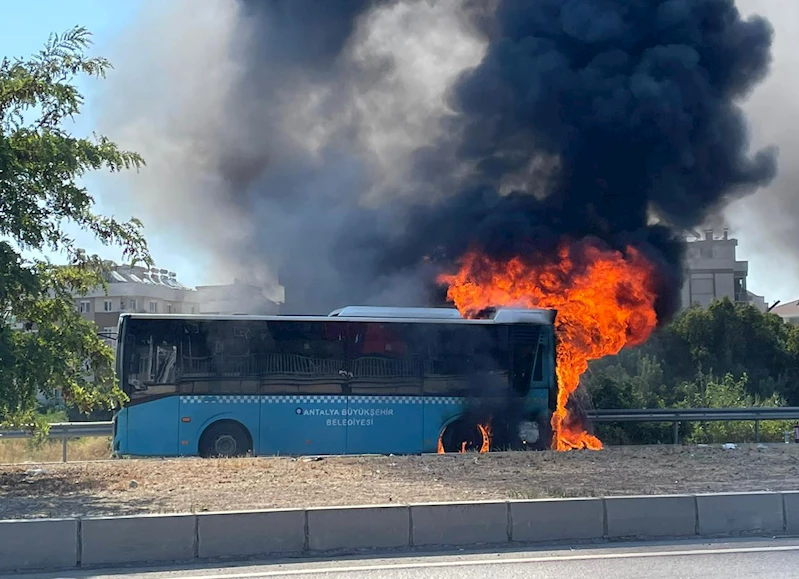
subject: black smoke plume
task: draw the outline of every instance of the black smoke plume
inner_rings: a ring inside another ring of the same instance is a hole
[[[469,246],[501,258],[548,259],[561,240],[595,239],[614,249],[634,244],[660,267],[660,319],[676,309],[681,279],[682,233],[715,216],[730,201],[769,183],[776,172],[775,151],[750,152],[747,125],[740,104],[769,71],[773,29],[763,18],[743,19],[731,0],[254,0],[160,3],[153,1],[142,25],[132,28],[104,105],[101,128],[124,145],[143,152],[149,166],[132,183],[131,197],[150,225],[170,235],[181,252],[201,254],[223,281],[236,277],[285,287],[286,313],[324,313],[346,304],[413,305],[438,301],[435,274],[453,267]]]
[[[497,258],[549,259],[562,239],[596,238],[619,250],[630,244],[643,250],[660,268],[659,318],[666,319],[676,309],[681,282],[682,232],[699,225],[733,198],[769,183],[776,173],[776,153],[769,149],[749,155],[747,125],[738,104],[768,72],[773,28],[763,19],[742,20],[732,0],[504,0],[498,5],[488,50],[481,64],[461,77],[452,92],[452,105],[458,116],[450,131],[457,138],[427,149],[418,169],[426,174],[451,172],[453,158],[472,170],[454,194],[439,204],[414,209],[403,236],[389,241],[380,260],[382,268],[413,267],[425,256],[438,253],[446,264],[472,247]],[[536,175],[530,170],[536,162],[551,159],[550,169]]]

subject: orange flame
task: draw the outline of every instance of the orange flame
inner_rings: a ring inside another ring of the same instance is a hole
[[[482,437],[482,444],[479,453],[485,453],[489,452],[491,444],[491,437],[492,433],[490,423],[478,425],[478,429],[481,433]]]
[[[656,327],[657,320],[654,305],[656,298],[652,265],[634,248],[628,248],[624,253],[602,249],[590,244],[564,245],[559,251],[557,260],[530,266],[518,257],[502,263],[474,251],[468,252],[462,260],[460,270],[454,275],[441,275],[438,281],[449,286],[447,295],[464,316],[473,317],[487,308],[503,306],[557,309],[556,330],[558,335],[557,364],[558,395],[556,409],[552,417],[553,447],[558,450],[585,449],[600,450],[602,441],[587,432],[577,417],[571,415],[566,404],[579,385],[580,377],[587,369],[589,361],[617,353],[625,346],[643,343]]]
[[[485,453],[490,452],[492,432],[489,421],[485,424],[478,424],[477,429],[481,436],[481,445],[478,451],[480,453]],[[443,431],[441,436],[439,436],[437,450],[437,454],[444,454],[446,453],[443,442]],[[468,441],[461,441],[460,453],[466,453],[467,449]]]

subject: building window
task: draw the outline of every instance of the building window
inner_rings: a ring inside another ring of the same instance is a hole
[[[748,297],[746,289],[745,279],[742,277],[734,277],[734,298],[736,302],[748,302]]]
[[[131,299],[130,302],[130,309],[132,312],[136,312],[137,306],[137,302],[135,299]]]
[[[80,301],[79,304],[79,312],[82,313],[91,313],[91,301]]]
[[[192,305],[190,307],[190,312],[191,314],[195,314],[196,312],[195,307],[196,306]]]
[[[166,313],[171,314],[173,313],[173,305],[171,304],[166,304]]]
[[[105,300],[104,303],[104,311],[107,312],[111,312],[113,308],[112,301],[110,300]]]
[[[157,313],[158,311],[158,303],[155,301],[150,301],[149,304],[149,312],[152,313]]]
[[[704,278],[692,277],[690,281],[691,283],[691,293],[695,295],[715,295],[714,288],[714,280],[712,278]]]

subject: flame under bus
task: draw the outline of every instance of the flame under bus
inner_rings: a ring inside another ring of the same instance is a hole
[[[486,319],[464,319],[453,309],[347,307],[326,316],[231,316],[122,314],[119,325],[117,360],[120,382],[130,400],[114,417],[114,449],[117,454],[142,456],[289,455],[456,452],[528,445],[546,448],[550,443],[549,422],[556,399],[554,318],[553,310],[498,310]]]

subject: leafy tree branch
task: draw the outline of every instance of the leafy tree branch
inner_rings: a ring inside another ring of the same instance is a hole
[[[90,172],[100,170],[115,172],[140,169],[145,164],[139,153],[123,150],[103,135],[93,135],[91,139],[72,136],[66,125],[80,113],[85,100],[74,82],[80,76],[103,77],[112,66],[107,59],[87,56],[92,37],[86,29],[78,26],[60,35],[52,35],[40,52],[29,59],[5,58],[0,62],[0,424],[30,424],[35,418],[36,398],[38,391],[49,397],[60,391],[67,401],[83,410],[114,405],[125,397],[117,386],[113,366],[113,353],[97,334],[95,326],[76,311],[74,298],[103,285],[104,262],[81,249],[66,231],[67,223],[89,233],[103,245],[120,247],[124,261],[151,263],[140,220],[121,221],[94,212],[95,199],[79,180]],[[65,257],[66,265],[57,265],[45,260],[23,258],[23,251],[57,251]],[[23,330],[14,329],[13,321],[24,321]]]

